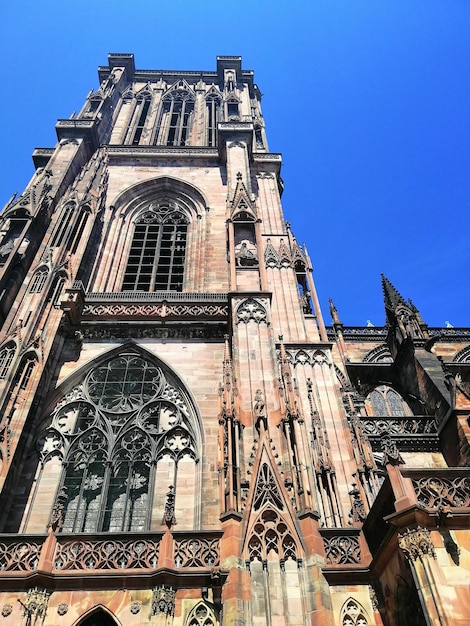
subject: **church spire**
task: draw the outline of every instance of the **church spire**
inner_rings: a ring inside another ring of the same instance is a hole
[[[394,312],[399,304],[407,305],[405,300],[398,291],[384,274],[381,274],[382,280],[382,287],[384,295],[385,308],[388,311]]]

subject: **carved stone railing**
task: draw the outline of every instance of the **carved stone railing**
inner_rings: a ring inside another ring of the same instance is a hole
[[[228,297],[226,293],[193,293],[171,292],[118,292],[116,293],[87,293],[82,312],[82,320],[92,319],[95,323],[100,319],[115,319],[140,320],[152,318],[156,320],[197,320],[217,321],[226,320],[228,315]]]
[[[447,468],[427,470],[416,470],[403,468],[401,472],[403,476],[411,481],[417,501],[421,506],[427,509],[438,509],[442,507],[454,509],[470,509],[470,468]]]
[[[368,341],[366,342],[378,341],[383,343],[388,333],[388,327],[371,327],[368,326],[364,327],[343,327],[342,332],[345,340],[350,341]],[[336,337],[336,330],[332,327],[328,327],[326,328],[328,339],[334,341]]]
[[[388,434],[398,446],[400,450],[417,450],[421,449],[426,451],[438,449],[439,443],[436,420],[432,417],[428,416],[406,416],[400,417],[396,416],[392,417],[388,416],[360,417],[360,428],[363,433],[370,441],[374,451],[381,451],[381,445],[380,443],[382,435]]]
[[[124,570],[134,575],[148,575],[161,568],[177,572],[183,568],[208,572],[220,564],[220,540],[223,532],[165,533],[147,532],[145,533],[106,533],[90,535],[49,534],[45,535],[0,535],[0,579],[29,575],[36,572],[62,577],[69,574],[106,575],[110,576],[118,575]]]
[[[176,567],[214,567],[218,565],[220,561],[219,538],[215,537],[179,536],[174,534],[174,561]]]
[[[343,326],[342,331],[343,337],[348,341],[377,341],[384,342],[389,330],[388,326],[380,327],[371,326],[359,327],[353,327]],[[440,338],[442,341],[455,342],[463,340],[468,340],[470,337],[470,328],[461,328],[434,327],[426,329],[430,338]],[[329,340],[334,340],[337,336],[334,327],[329,326],[326,329]]]
[[[147,302],[178,302],[182,303],[205,302],[213,302],[226,303],[228,300],[228,294],[223,292],[221,293],[184,292],[164,291],[153,292],[137,291],[131,291],[127,292],[87,292],[85,299],[86,303],[99,302],[115,302],[113,301],[138,303]]]
[[[127,539],[114,537],[109,539],[99,540],[72,539],[59,536],[55,554],[53,566],[55,570],[106,570],[152,568],[158,567],[159,550],[161,537],[157,536]]]
[[[422,468],[418,469],[387,465],[387,475],[363,525],[363,531],[371,552],[374,557],[380,553],[382,545],[387,545],[392,534],[403,525],[410,526],[414,524],[434,528],[440,526],[444,515],[446,527],[464,528],[470,527],[470,468]]]
[[[323,541],[325,552],[327,566],[357,565],[362,563],[362,555],[360,537],[360,530],[357,528],[324,528],[320,530]]]
[[[19,537],[18,535],[8,536],[0,536],[0,572],[34,572],[38,567],[41,550],[45,540],[46,536],[29,536]]]

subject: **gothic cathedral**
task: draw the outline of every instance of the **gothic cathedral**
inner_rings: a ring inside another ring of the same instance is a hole
[[[429,328],[416,307],[382,276],[387,323],[384,327],[345,327],[331,301],[332,326],[324,325],[308,255],[282,216],[281,154],[270,152],[253,72],[242,68],[241,57],[218,56],[215,71],[136,71],[132,54],[110,54],[108,65],[99,68],[100,89],[89,94],[79,114],[57,121],[57,145],[34,150],[35,174],[23,194],[8,201],[0,220],[0,626],[468,626],[470,622],[470,329]]]

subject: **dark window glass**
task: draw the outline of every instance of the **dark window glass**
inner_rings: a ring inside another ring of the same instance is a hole
[[[143,213],[136,222],[129,256],[122,286],[122,291],[182,291],[183,283],[188,221],[185,215],[175,206],[165,204],[155,208],[151,208]]]

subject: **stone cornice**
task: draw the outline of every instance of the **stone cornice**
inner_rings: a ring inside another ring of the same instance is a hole
[[[353,341],[357,342],[370,341],[378,341],[383,342],[387,336],[389,327],[374,327],[368,326],[354,327],[342,326],[342,332],[343,336],[346,341]],[[449,342],[470,341],[470,328],[461,328],[431,327],[427,329],[430,338],[434,338],[438,341]],[[328,337],[333,341],[337,334],[333,326],[326,327]]]
[[[218,162],[218,153],[217,148],[202,147],[194,146],[175,147],[159,146],[139,146],[117,145],[107,145],[108,156],[116,158],[123,157],[156,157],[154,156],[165,157],[170,156],[174,159],[176,154],[180,158],[212,158]]]

